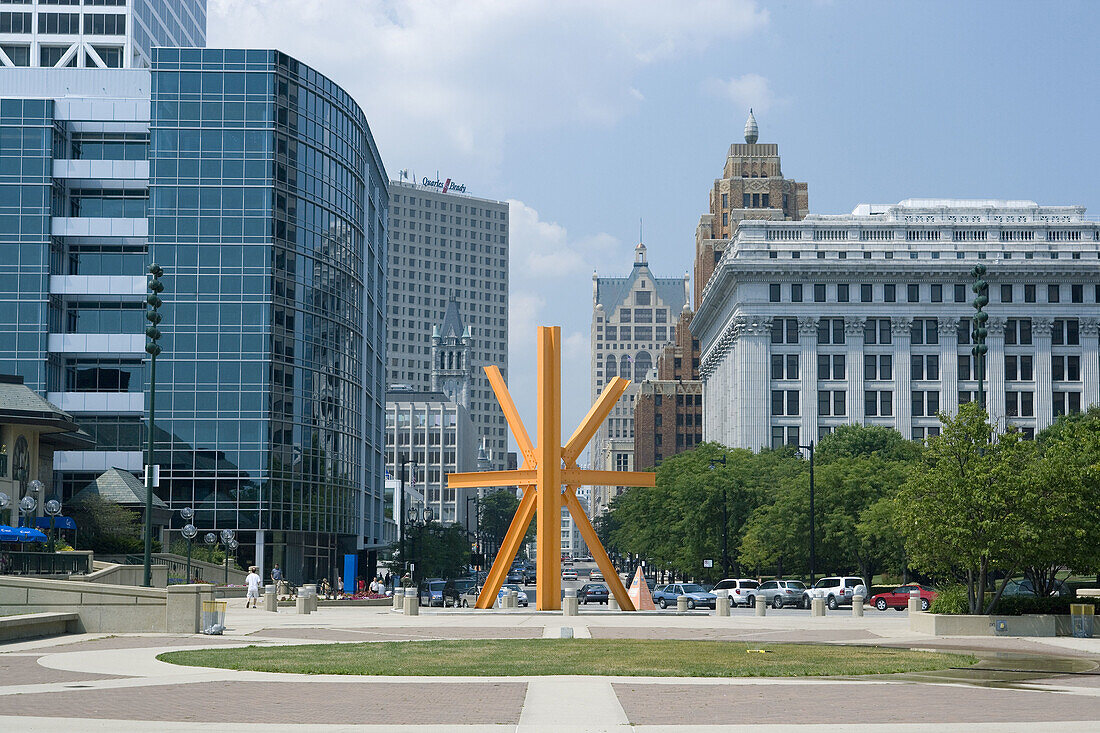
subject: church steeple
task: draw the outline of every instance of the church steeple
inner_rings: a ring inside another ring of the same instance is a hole
[[[757,142],[759,135],[759,129],[751,108],[750,107],[750,112],[744,128],[744,135],[746,143],[750,144],[754,144]]]
[[[442,324],[433,327],[431,350],[432,367],[430,377],[432,391],[442,392],[452,401],[469,409],[470,385],[474,373],[470,359],[470,347],[472,343],[472,330],[463,323],[456,300],[451,298],[448,303]]]

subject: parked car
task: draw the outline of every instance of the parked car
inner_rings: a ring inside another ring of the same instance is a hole
[[[810,607],[812,598],[824,598],[829,609],[834,610],[842,605],[850,605],[855,595],[861,595],[864,599],[868,597],[868,586],[862,578],[855,576],[836,576],[822,578],[803,594],[803,607]]]
[[[589,574],[589,579],[592,581],[603,581],[604,577],[601,571],[597,569],[593,569]]]
[[[1002,594],[1002,597],[1009,596],[1037,596],[1036,591],[1031,580],[1027,579],[1014,579],[1008,581]],[[1063,581],[1059,581],[1056,585],[1054,591],[1050,594],[1053,596],[1073,596],[1073,590]]]
[[[526,568],[523,574],[524,576],[523,581],[525,585],[535,585],[537,580],[537,574],[535,568]]]
[[[524,582],[524,574],[522,568],[512,568],[507,575],[506,582],[520,584]]]
[[[577,592],[578,601],[585,604],[592,603],[600,603],[607,604],[609,597],[609,589],[604,583],[587,583],[580,588]]]
[[[572,569],[564,569],[562,572],[561,579],[564,581],[574,581],[578,580],[578,575],[576,571]]]
[[[466,589],[460,596],[460,604],[462,608],[474,607],[478,599],[481,590],[480,586],[474,585]]]
[[[759,585],[758,581],[750,579],[724,579],[715,585],[711,592],[717,595],[718,593],[723,591],[727,592],[732,606],[745,605],[750,605],[755,602],[755,594],[756,590]]]
[[[460,594],[456,587],[454,580],[430,579],[421,582],[419,588],[419,604],[423,606],[434,606],[447,607],[448,605],[456,607],[460,606]]]
[[[687,607],[691,609],[702,606],[714,609],[716,605],[716,594],[705,591],[699,584],[684,583],[686,584],[668,584],[657,589],[653,594],[654,601],[660,608],[665,609],[671,604],[675,604],[680,596],[687,596]]]
[[[921,606],[921,611],[927,611],[933,600],[939,595],[936,591],[917,584],[910,584],[897,587],[893,591],[877,594],[870,599],[870,603],[878,610],[883,611],[891,607],[899,611],[907,609],[911,591],[917,588],[920,592]]]
[[[802,606],[802,597],[808,587],[801,581],[793,580],[772,580],[762,583],[755,591],[755,596],[764,597],[766,603],[777,609],[781,608],[787,605]]]
[[[507,583],[502,586],[502,590],[509,590],[517,592],[517,606],[526,607],[529,605],[529,600],[527,595],[517,584]]]

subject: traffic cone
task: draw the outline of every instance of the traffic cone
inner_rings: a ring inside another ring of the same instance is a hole
[[[655,610],[655,605],[651,594],[642,572],[641,566],[639,567],[633,580],[628,590],[628,595],[632,601],[636,610]]]

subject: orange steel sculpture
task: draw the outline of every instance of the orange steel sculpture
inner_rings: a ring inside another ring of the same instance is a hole
[[[476,603],[476,608],[487,609],[494,603],[533,517],[537,516],[536,530],[537,566],[536,609],[541,610],[561,609],[561,509],[563,500],[622,610],[636,610],[575,493],[577,487],[583,485],[655,486],[655,473],[645,472],[596,471],[579,469],[576,460],[628,386],[629,381],[618,377],[612,379],[565,445],[561,445],[560,405],[561,389],[561,346],[560,327],[538,327],[538,446],[533,446],[497,366],[485,367],[487,376],[523,456],[523,463],[518,470],[448,474],[448,488],[474,488],[517,485],[523,489],[522,499]]]

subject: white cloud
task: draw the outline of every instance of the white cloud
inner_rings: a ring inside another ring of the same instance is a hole
[[[622,263],[624,257],[629,255],[616,237],[603,232],[571,240],[563,226],[555,222],[543,221],[535,209],[518,200],[509,200],[509,242],[510,276],[513,282],[528,280],[539,282],[551,278],[559,278],[581,274],[588,275],[595,269]]]
[[[739,77],[724,79],[711,78],[704,82],[704,90],[715,96],[730,100],[737,108],[744,108],[746,112],[750,107],[757,112],[766,112],[774,106],[783,101],[776,97],[771,88],[768,80],[764,77],[754,73],[747,73]]]
[[[504,2],[492,0],[210,0],[208,45],[227,47],[277,47],[333,78],[352,93],[365,111],[389,167],[426,166],[463,170],[465,178],[492,173],[499,166],[507,136],[573,124],[609,126],[644,102],[644,93],[636,87],[636,74],[648,65],[706,51],[710,45],[746,36],[766,25],[769,16],[751,0],[681,0],[673,4],[632,0],[542,0],[538,2]]]

